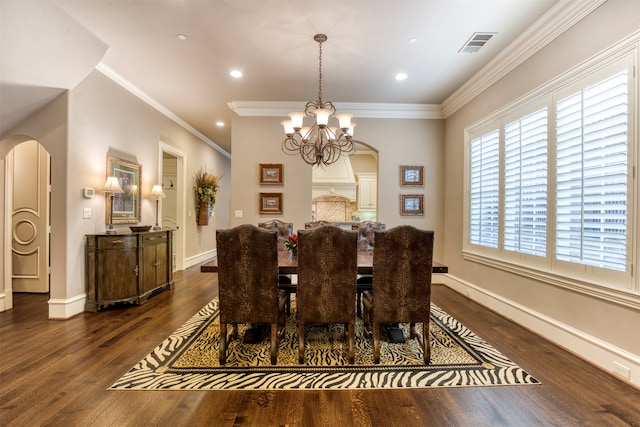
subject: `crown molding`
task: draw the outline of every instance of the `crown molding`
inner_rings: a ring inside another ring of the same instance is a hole
[[[334,105],[338,111],[347,111],[352,114],[357,118],[379,118],[402,119],[444,119],[440,105],[428,104],[404,104],[382,103],[351,103],[347,102],[341,103],[335,102]],[[306,103],[305,101],[234,101],[228,103],[229,108],[234,112],[240,116],[273,116],[286,117],[291,111],[301,111]]]
[[[443,117],[447,118],[457,111],[493,84],[520,65],[590,13],[608,0],[561,0],[484,67],[442,103]]]
[[[103,63],[101,61],[96,67],[97,70],[149,105],[182,127],[229,159],[231,159],[231,154],[229,153],[196,129],[190,125],[167,108],[148,95],[139,88],[114,71]]]

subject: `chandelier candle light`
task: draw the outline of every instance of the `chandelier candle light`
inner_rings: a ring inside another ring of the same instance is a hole
[[[315,166],[327,166],[337,161],[342,154],[349,155],[355,153],[355,147],[352,140],[355,123],[351,123],[352,114],[344,113],[335,115],[336,109],[332,101],[322,101],[322,43],[327,40],[327,36],[323,34],[315,34],[314,40],[319,43],[319,85],[318,100],[307,102],[304,112],[294,112],[289,114],[290,119],[282,122],[286,138],[282,144],[282,150],[287,154],[299,154],[306,163]],[[311,117],[315,116],[315,123],[310,127],[303,126],[303,120],[305,116]],[[339,128],[329,126],[329,118],[334,116],[339,120]]]

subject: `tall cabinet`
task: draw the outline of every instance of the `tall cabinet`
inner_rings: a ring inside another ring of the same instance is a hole
[[[172,230],[126,234],[107,234],[87,235],[85,244],[87,300],[85,306],[85,311],[96,311],[117,303],[129,303],[142,304],[154,293],[174,287],[172,264]]]
[[[362,172],[357,174],[358,178],[358,210],[365,211],[375,211],[377,208],[377,173]]]

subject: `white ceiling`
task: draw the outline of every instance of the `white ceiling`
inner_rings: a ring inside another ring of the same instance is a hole
[[[323,99],[341,103],[441,104],[550,9],[570,0],[201,0],[70,0],[22,2],[18,0],[2,0],[2,72],[0,82],[3,131],[65,89],[70,89],[95,68],[126,81],[225,150],[230,152],[232,110],[227,103],[234,101],[300,101],[300,111],[306,102],[318,98],[318,44],[312,39],[315,33],[325,33],[329,38],[323,45]],[[497,35],[477,53],[457,53],[474,32],[493,32]],[[244,78],[232,79],[228,73],[235,68],[242,70]],[[408,74],[408,80],[398,82],[393,78],[398,71]],[[177,34],[186,34],[187,40],[178,40]],[[227,124],[221,128],[214,124],[220,120]],[[418,40],[412,44],[408,42],[413,36]]]

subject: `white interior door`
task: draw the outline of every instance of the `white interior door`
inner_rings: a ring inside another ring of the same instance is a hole
[[[185,222],[186,196],[185,186],[186,180],[184,174],[185,172],[186,154],[167,144],[161,142],[160,147],[160,167],[162,178],[163,189],[166,197],[161,199],[162,227],[174,229],[173,236],[173,265],[174,271],[184,270],[185,251],[184,220]]]
[[[50,191],[50,157],[48,153],[37,141],[31,140],[17,145],[10,153],[8,158],[11,163],[12,183],[12,272],[12,287],[14,292],[49,293],[49,240],[50,236],[49,217]]]

